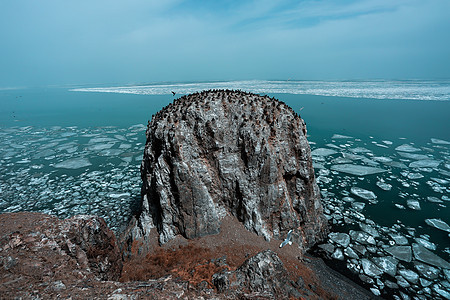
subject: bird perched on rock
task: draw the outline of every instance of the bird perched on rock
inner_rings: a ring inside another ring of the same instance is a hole
[[[281,248],[286,245],[288,245],[286,244],[292,245],[291,236],[293,230],[292,229],[290,230],[289,231],[285,240],[281,243],[279,247]]]

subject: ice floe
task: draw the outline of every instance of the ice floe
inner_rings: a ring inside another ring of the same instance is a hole
[[[346,135],[334,134],[332,137],[332,139],[353,139],[353,137],[347,136]]]
[[[415,152],[422,151],[418,148],[414,147],[411,145],[407,144],[403,144],[403,145],[397,147],[394,149],[398,151],[409,152]]]
[[[350,241],[350,238],[348,234],[344,233],[330,233],[329,236],[330,239],[334,242],[340,245],[345,248],[349,245]]]
[[[412,258],[412,254],[411,247],[409,246],[392,246],[394,247],[390,247],[383,250],[387,252],[387,253],[391,255],[397,259],[407,262],[411,262]]]
[[[365,274],[370,277],[377,277],[383,274],[383,271],[375,264],[368,259],[364,258],[362,259],[361,260],[361,264]]]
[[[418,200],[412,199],[408,199],[407,201],[407,205],[410,209],[417,210],[421,210],[420,202]]]
[[[335,150],[324,148],[319,148],[312,151],[311,150],[311,155],[316,156],[326,156],[333,155],[337,153]]]
[[[441,162],[442,161],[429,159],[427,160],[422,160],[411,162],[409,165],[410,168],[435,168],[439,166]]]
[[[430,226],[434,227],[443,231],[450,232],[450,226],[445,222],[440,219],[426,219],[425,222]]]
[[[431,138],[431,142],[434,144],[446,145],[450,145],[450,142],[445,140],[433,138]]]
[[[378,181],[377,180],[376,185],[383,190],[388,191],[390,191],[392,189],[392,185],[383,181]]]
[[[419,277],[419,275],[413,271],[412,270],[404,269],[400,269],[402,270],[398,270],[398,273],[409,282],[413,284],[414,284],[418,283]]]
[[[398,260],[393,257],[385,256],[381,257],[375,257],[373,258],[373,262],[384,272],[392,276],[396,276],[397,270]]]
[[[373,192],[362,188],[356,187],[352,187],[351,189],[351,193],[363,199],[370,201],[376,200],[377,198],[377,197]]]
[[[424,247],[418,244],[414,243],[412,246],[414,254],[414,257],[418,260],[433,266],[440,267],[446,269],[450,269],[450,263],[449,263],[440,257],[428,250]]]
[[[363,176],[380,173],[385,172],[386,172],[386,170],[379,168],[366,166],[362,165],[346,164],[337,164],[339,165],[335,165],[331,166],[331,170],[333,170],[358,176]]]
[[[84,158],[72,158],[74,159],[69,159],[62,162],[58,163],[53,166],[56,168],[75,169],[77,169],[86,167],[92,165],[89,160],[90,159]]]

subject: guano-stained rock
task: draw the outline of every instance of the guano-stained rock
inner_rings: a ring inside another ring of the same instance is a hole
[[[272,238],[281,239],[293,228],[292,241],[305,250],[326,236],[327,230],[326,220],[323,215],[319,192],[315,180],[310,148],[306,138],[306,127],[304,121],[289,107],[276,99],[239,91],[205,91],[181,97],[157,113],[149,124],[146,134],[147,138],[141,169],[143,202],[141,212],[131,227],[132,239],[147,239],[152,228],[158,228],[160,243],[165,243],[180,234],[189,239],[216,233],[220,230],[221,220],[225,215],[234,215],[249,230],[263,236],[268,240]]]

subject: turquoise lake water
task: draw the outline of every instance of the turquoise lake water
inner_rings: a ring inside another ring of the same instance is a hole
[[[384,256],[386,247],[396,245],[391,235],[403,235],[407,241],[406,245],[422,242],[435,254],[448,262],[450,257],[450,243],[449,232],[429,225],[425,220],[438,219],[450,224],[450,107],[448,83],[407,83],[377,82],[368,84],[363,82],[324,85],[330,90],[318,88],[318,83],[234,82],[226,83],[162,85],[113,88],[99,90],[59,88],[0,90],[0,162],[2,167],[0,177],[0,212],[39,211],[65,217],[81,213],[92,213],[102,216],[114,230],[119,231],[139,204],[140,186],[139,167],[145,143],[145,130],[147,122],[156,112],[175,99],[169,92],[174,89],[180,94],[204,87],[241,88],[273,96],[291,106],[306,122],[312,150],[317,180],[322,192],[325,210],[333,226],[333,231],[347,233],[351,230],[360,230],[360,223],[368,224],[378,231],[376,251],[368,256]],[[424,290],[423,294],[429,298],[443,296],[438,291],[448,289],[448,274],[442,270],[436,279],[431,280],[429,295],[427,287],[413,284],[399,290],[411,294]],[[364,166],[378,169],[374,175],[338,171],[339,165]],[[376,200],[370,201],[351,192],[355,186],[376,194]],[[413,262],[402,262],[401,268],[415,271]],[[377,289],[392,292],[378,283],[369,283]],[[311,96],[297,87],[308,85]],[[380,279],[395,282],[396,278],[383,275]],[[380,188],[380,182],[391,186],[388,190]]]

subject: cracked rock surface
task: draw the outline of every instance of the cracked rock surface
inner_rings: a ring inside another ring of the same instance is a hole
[[[306,126],[303,120],[289,107],[276,99],[239,91],[216,90],[197,93],[179,98],[156,114],[148,125],[146,146],[141,167],[143,203],[141,212],[131,227],[132,240],[149,238],[151,228],[157,228],[160,243],[166,243],[178,235],[190,239],[220,232],[221,220],[226,216],[233,215],[249,230],[270,240],[274,238],[280,240],[284,238],[289,230],[293,228],[292,241],[304,251],[324,237],[327,232],[326,221],[323,215],[319,192],[315,179],[309,145],[306,138]]]

